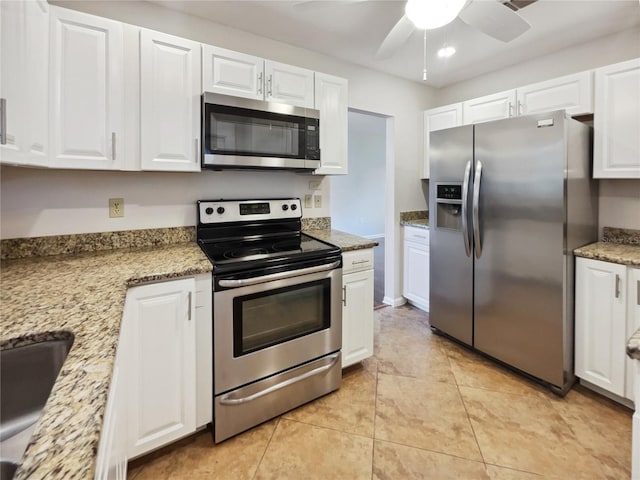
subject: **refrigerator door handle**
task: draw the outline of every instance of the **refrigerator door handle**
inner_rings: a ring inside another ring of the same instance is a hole
[[[466,165],[464,176],[464,180],[462,190],[462,227],[464,242],[465,250],[467,257],[471,257],[471,245],[468,228],[467,215],[468,194],[469,180],[471,169],[471,161],[468,161]]]
[[[474,237],[476,258],[480,258],[482,254],[482,246],[480,236],[479,213],[479,201],[480,187],[482,172],[482,165],[481,161],[477,161],[473,189],[473,204],[472,208],[473,218],[473,231]]]

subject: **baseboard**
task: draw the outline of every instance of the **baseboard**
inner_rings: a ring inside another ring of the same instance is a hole
[[[587,381],[580,378],[579,383],[583,386],[599,394],[625,406],[631,409],[634,409],[634,402],[631,400],[617,395]]]
[[[428,303],[418,302],[407,298],[407,302],[417,308],[427,313],[429,313],[429,307]]]
[[[386,296],[383,299],[383,303],[384,303],[393,307],[397,307],[405,304],[407,300],[403,297],[398,297],[394,299]]]

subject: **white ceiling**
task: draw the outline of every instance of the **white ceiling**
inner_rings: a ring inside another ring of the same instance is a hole
[[[421,82],[423,63],[423,39],[421,31],[416,30],[405,45],[389,60],[375,60],[375,53],[388,32],[403,14],[405,1],[401,0],[334,1],[322,0],[301,6],[294,6],[299,0],[226,1],[182,0],[150,0],[160,5],[265,37],[319,52],[380,71]],[[636,0],[539,0],[519,12],[532,26],[525,34],[507,44],[487,36],[457,19],[447,26],[428,32],[427,49],[428,85],[441,87],[482,74],[632,27],[640,29],[640,2]],[[437,58],[436,51],[445,43],[456,47],[457,53],[445,61]]]

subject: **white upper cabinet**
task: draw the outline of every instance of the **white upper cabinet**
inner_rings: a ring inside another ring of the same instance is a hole
[[[515,116],[516,98],[516,90],[510,90],[508,91],[481,97],[463,102],[463,125],[472,124],[501,119]]]
[[[266,60],[264,69],[266,85],[265,88],[265,99],[269,101],[288,104],[310,108],[314,108],[314,72],[306,69],[301,68]]]
[[[422,178],[429,179],[430,162],[429,159],[430,137],[430,132],[444,129],[462,125],[462,102],[457,104],[449,105],[428,110],[424,112],[424,158]]]
[[[640,58],[600,68],[595,71],[594,153],[594,178],[627,178],[640,179]]]
[[[46,166],[48,162],[48,135],[49,41],[49,7],[45,0],[26,2],[0,2],[0,33],[1,37],[0,68],[0,96],[3,100],[2,112],[5,131],[0,142],[0,163]]]
[[[120,169],[123,153],[123,32],[121,23],[99,17],[57,7],[51,7],[51,47],[50,51],[51,71],[50,110],[51,166],[63,168],[102,169]]]
[[[584,72],[526,86],[517,89],[517,115],[523,115],[565,109],[569,115],[577,115],[593,113],[593,71]]]
[[[342,78],[315,72],[315,109],[320,110],[320,143],[321,167],[315,170],[314,174],[348,174],[348,81]]]
[[[203,57],[202,82],[203,91],[261,100],[264,98],[264,59],[209,45],[202,45],[202,52]]]
[[[162,33],[143,29],[140,36],[141,134],[141,166],[143,170],[200,171],[200,129],[201,61],[200,44],[187,40]]]

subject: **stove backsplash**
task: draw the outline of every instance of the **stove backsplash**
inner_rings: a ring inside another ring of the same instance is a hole
[[[331,230],[331,217],[325,217],[307,218],[303,217],[301,220],[301,227],[302,231],[317,230]]]

